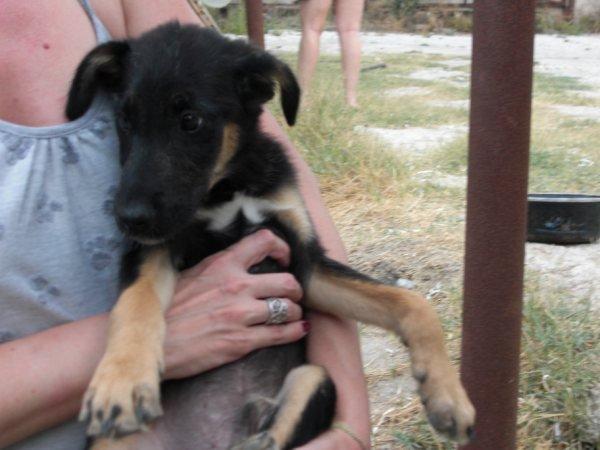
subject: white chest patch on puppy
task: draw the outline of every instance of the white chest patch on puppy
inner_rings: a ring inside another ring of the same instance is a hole
[[[273,201],[265,199],[247,196],[240,193],[236,193],[231,201],[209,209],[198,209],[195,216],[201,220],[205,220],[209,222],[208,229],[212,231],[218,231],[226,229],[236,218],[240,212],[251,224],[258,224],[264,221],[266,213],[277,210],[286,209],[286,205],[279,205]]]

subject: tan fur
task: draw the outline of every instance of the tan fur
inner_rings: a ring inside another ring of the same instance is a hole
[[[102,410],[103,418],[109,417],[114,406],[118,406],[121,411],[115,421],[123,431],[134,431],[145,425],[138,423],[135,414],[136,402],[142,402],[145,408],[151,416],[160,415],[159,390],[160,374],[163,368],[163,345],[165,330],[164,312],[170,302],[174,289],[176,277],[166,250],[158,250],[145,260],[141,267],[137,280],[122,293],[115,307],[111,312],[107,346],[105,353],[94,375],[84,399],[81,419],[91,415],[91,420],[88,430],[89,435],[98,435],[101,430],[101,422],[97,417],[97,412]]]
[[[409,290],[377,284],[366,281],[338,276],[326,270],[317,269],[312,275],[306,290],[306,305],[311,308],[341,317],[345,317],[391,330],[397,333],[409,348],[413,374],[420,383],[419,391],[429,413],[434,415],[443,428],[451,428],[452,420],[456,421],[459,442],[467,442],[467,430],[474,420],[475,412],[460,382],[457,372],[451,365],[445,349],[443,331],[433,308],[422,296]]]
[[[313,227],[300,194],[295,186],[285,186],[275,194],[266,198],[274,203],[274,209],[278,218],[286,225],[295,231],[303,242],[308,242],[314,236]]]
[[[295,430],[310,399],[321,384],[326,380],[327,376],[323,368],[312,365],[305,365],[295,369],[289,373],[287,377],[277,402],[280,406],[273,424],[269,430],[269,433],[279,447],[283,448],[291,439]]]
[[[227,123],[224,128],[221,147],[214,170],[209,181],[209,190],[225,176],[227,165],[237,150],[239,139],[239,131],[238,126],[232,123]]]
[[[129,436],[124,437],[117,440],[113,439],[100,439],[96,440],[90,448],[90,450],[136,450],[140,449],[138,435],[134,434]]]
[[[89,450],[166,450],[162,442],[160,441],[159,434],[153,430],[149,432],[136,433],[121,437],[118,439],[110,439],[104,438],[95,440]]]

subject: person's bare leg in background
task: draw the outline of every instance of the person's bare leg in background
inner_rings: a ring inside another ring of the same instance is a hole
[[[361,50],[360,37],[360,28],[364,6],[364,0],[335,0],[335,22],[340,42],[344,80],[346,103],[353,107],[358,107],[357,94],[357,88],[359,79]],[[318,61],[320,45],[320,37],[325,25],[328,12],[332,4],[332,0],[304,0],[301,4],[301,13],[302,35],[300,46],[298,62],[298,74],[301,87],[304,92],[308,91]]]
[[[335,21],[336,27],[340,41],[346,98],[347,104],[352,107],[358,107],[357,94],[357,89],[360,71],[361,48],[360,35],[360,30],[364,6],[364,0],[336,0],[335,5]]]
[[[298,74],[299,82],[303,92],[307,91],[314,73],[319,56],[320,41],[320,37],[325,25],[327,15],[333,0],[302,0],[300,10],[302,34],[300,45],[298,64]]]

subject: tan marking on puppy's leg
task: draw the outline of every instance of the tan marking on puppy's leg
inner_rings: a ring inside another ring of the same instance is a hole
[[[316,396],[328,378],[326,371],[321,367],[313,365],[304,365],[294,369],[288,374],[282,387],[275,401],[276,411],[269,428],[250,437],[243,442],[235,446],[230,450],[277,450],[289,448],[298,431],[310,401]],[[333,406],[331,412],[333,415]]]
[[[168,252],[161,248],[149,255],[140,267],[139,275],[135,282],[122,292],[110,316],[107,348],[84,397],[80,420],[89,421],[88,434],[92,436],[113,436],[131,433],[145,427],[147,423],[161,414],[159,387],[160,374],[163,369],[163,344],[166,327],[164,313],[173,295],[176,278],[176,274],[171,264]]]
[[[239,142],[239,130],[238,126],[232,123],[229,123],[224,126],[221,148],[212,174],[209,181],[209,190],[215,185],[225,176],[227,165],[235,154],[237,150]]]
[[[305,365],[297,368],[290,372],[287,377],[280,393],[276,401],[279,405],[279,409],[275,417],[274,422],[270,428],[269,433],[273,438],[279,447],[283,448],[290,442],[306,408],[309,401],[319,387],[327,378],[327,374],[322,367],[311,365]]]
[[[309,242],[314,236],[313,226],[308,214],[302,198],[296,186],[285,186],[276,193],[268,198],[275,206],[276,216],[279,220],[297,233],[303,243]]]
[[[141,448],[136,445],[137,435],[132,435],[117,439],[113,439],[103,438],[95,440],[93,444],[89,448],[89,450],[136,450]]]
[[[468,442],[474,422],[475,412],[446,353],[441,325],[433,308],[422,296],[412,291],[367,281],[328,267],[319,267],[312,275],[306,290],[306,305],[311,308],[341,317],[345,317],[371,324],[391,330],[399,334],[408,347],[411,359],[413,375],[420,384],[420,393],[427,410],[430,421],[437,430],[461,442]]]
[[[155,431],[151,430],[148,432],[140,433],[136,433],[116,439],[104,438],[96,439],[88,450],[166,450]]]

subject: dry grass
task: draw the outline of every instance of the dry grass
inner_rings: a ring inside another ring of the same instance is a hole
[[[459,354],[461,311],[462,256],[464,241],[465,189],[444,187],[417,179],[414,174],[424,170],[434,170],[442,174],[464,175],[466,170],[466,137],[424,154],[398,153],[376,139],[353,131],[356,125],[385,127],[426,126],[467,123],[467,112],[431,105],[431,100],[459,100],[467,98],[467,89],[444,81],[413,80],[408,75],[419,69],[441,67],[440,57],[410,54],[385,57],[386,69],[365,73],[361,79],[360,110],[351,110],[344,106],[338,58],[324,58],[310,96],[304,102],[298,126],[290,130],[293,139],[320,179],[324,196],[347,247],[354,266],[385,280],[408,278],[431,299],[441,316],[452,357],[457,359]],[[527,283],[519,421],[519,449],[592,449],[594,444],[585,443],[585,423],[586,392],[600,375],[599,331],[585,299],[565,305],[562,293],[539,289],[535,274],[531,274]],[[564,77],[537,76],[534,112],[531,179],[532,191],[577,190],[598,193],[600,174],[600,123],[561,116],[552,106],[558,102],[600,107],[599,100],[582,99],[569,91],[590,89]],[[370,366],[370,355],[365,355],[367,377],[372,396],[378,403],[373,405],[374,447],[378,449],[449,449],[454,447],[439,440],[430,430],[413,393],[403,388],[400,395],[387,395],[390,387],[404,386],[408,373],[406,355],[401,352],[388,357],[380,351],[372,359],[382,358],[389,364]],[[384,94],[387,90],[405,86],[419,86],[428,88],[429,93],[398,99]],[[362,331],[363,339],[394,348],[393,338],[366,326]],[[374,56],[365,61],[365,65],[381,62],[382,58]],[[593,161],[591,165],[580,164],[583,159]]]

